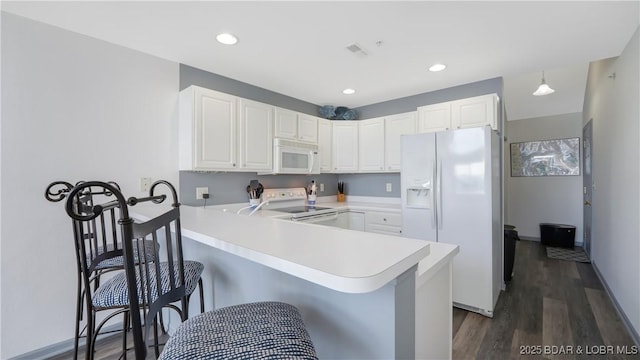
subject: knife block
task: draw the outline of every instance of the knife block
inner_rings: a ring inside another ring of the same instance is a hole
[[[337,202],[345,202],[345,194],[343,193],[338,193],[337,196]]]

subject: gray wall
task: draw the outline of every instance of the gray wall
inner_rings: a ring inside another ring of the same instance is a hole
[[[140,196],[140,178],[166,179],[174,183],[178,182],[177,111],[178,64],[89,37],[2,12],[2,55],[1,174],[1,280],[1,359],[6,359],[73,338],[75,313],[76,279],[76,266],[70,221],[64,210],[64,203],[48,203],[43,196],[44,188],[54,180],[116,180],[127,196]],[[31,353],[24,358],[41,358]],[[63,343],[72,347],[72,341]]]
[[[180,64],[180,91],[192,85],[195,85],[237,96],[245,98],[308,114],[318,116],[318,112],[319,106],[294,98],[262,88],[219,75],[182,64]]]
[[[179,177],[181,193],[180,200],[182,204],[199,206],[204,204],[204,200],[195,200],[195,187],[208,187],[211,197],[206,201],[207,205],[248,202],[246,187],[254,179],[258,180],[265,188],[279,188],[306,187],[314,179],[318,185],[324,183],[324,192],[318,192],[318,196],[333,196],[337,194],[337,181],[345,182],[345,194],[353,196],[386,197],[400,198],[400,173],[378,174],[330,174],[308,175],[258,175],[254,173],[216,173],[181,171]],[[386,183],[392,183],[392,192],[386,192]]]
[[[583,123],[593,120],[593,161],[592,172],[594,187],[592,201],[592,258],[593,262],[633,331],[636,343],[640,343],[640,230],[640,109],[638,103],[640,96],[640,36],[638,28],[623,52],[618,58],[595,62],[590,65],[583,111]],[[616,73],[615,79],[609,76]]]
[[[400,189],[400,173],[390,173],[386,174],[382,173],[380,174],[340,174],[338,180],[345,183],[345,194],[348,196],[362,196],[385,197],[391,197],[400,198],[401,194]],[[392,183],[392,192],[386,192],[386,183]]]
[[[359,119],[365,119],[407,112],[415,111],[417,107],[450,101],[488,94],[495,93],[502,99],[503,85],[503,79],[500,77],[448,88],[387,101],[356,108]]]
[[[248,198],[246,188],[252,180],[256,179],[266,188],[282,188],[305,187],[315,180],[317,184],[324,184],[324,191],[317,194],[321,196],[337,195],[337,189],[338,176],[334,174],[306,175],[258,175],[254,173],[228,172],[230,173],[210,173],[202,172],[180,171],[180,187],[181,191],[180,198],[181,203],[187,205],[203,205],[205,200],[196,200],[195,195],[195,187],[209,187],[210,199],[207,199],[207,205],[248,202]]]
[[[507,122],[506,128],[508,143],[505,143],[504,152],[506,162],[504,178],[505,182],[506,201],[505,206],[505,223],[515,225],[521,237],[540,239],[539,223],[558,223],[576,225],[576,243],[582,243],[583,236],[582,203],[582,176],[510,177],[510,144],[519,142],[565,138],[582,137],[582,112],[561,115],[521,120]]]

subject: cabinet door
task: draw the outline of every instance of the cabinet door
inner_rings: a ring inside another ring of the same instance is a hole
[[[318,146],[320,157],[320,168],[321,172],[332,172],[332,124],[331,120],[325,119],[318,119]]]
[[[316,144],[318,141],[318,118],[310,115],[299,113],[298,116],[298,139],[301,141],[308,142]]]
[[[348,221],[349,225],[348,229],[352,230],[363,231],[365,230],[365,214],[361,212],[348,211],[348,215],[349,217]]]
[[[245,99],[240,99],[240,167],[244,170],[263,170],[267,171],[272,169],[273,145],[273,116],[274,110],[273,106]]]
[[[334,172],[356,172],[358,169],[358,121],[332,121],[332,163]]]
[[[384,118],[371,119],[359,121],[358,137],[359,151],[358,150],[359,171],[364,172],[380,172],[384,171],[385,146],[384,142],[385,138],[385,123]]]
[[[298,131],[298,113],[290,110],[279,108],[275,108],[275,137],[289,139],[296,139]]]
[[[227,170],[236,168],[236,151],[237,97],[198,87],[193,87],[192,92],[193,119],[181,119],[181,121],[193,121],[192,143],[193,151],[193,170]]]
[[[493,94],[464,99],[463,99],[452,102],[451,109],[452,128],[464,128],[479,127],[488,125],[495,129],[497,128],[497,118],[496,114],[497,100],[497,95]]]
[[[417,132],[417,126],[416,111],[407,113],[390,116],[385,118],[385,171],[399,172],[401,168],[401,135],[414,134]]]
[[[445,131],[451,129],[451,102],[431,105],[420,107],[418,109],[418,133],[430,132]]]

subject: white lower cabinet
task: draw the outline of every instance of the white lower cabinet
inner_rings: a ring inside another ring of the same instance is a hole
[[[391,235],[401,236],[401,214],[397,212],[392,212],[364,210],[359,211],[349,210],[344,210],[339,212],[336,226],[340,228],[361,231]]]
[[[401,236],[401,226],[402,222],[400,213],[390,212],[367,211],[365,215],[365,231],[368,232],[392,235]]]
[[[341,228],[360,231],[364,231],[365,225],[365,212],[352,211],[348,210],[347,211],[343,211],[338,214],[337,226]]]
[[[351,211],[348,212],[349,220],[349,229],[352,230],[364,231],[365,229],[365,213],[361,212]]]

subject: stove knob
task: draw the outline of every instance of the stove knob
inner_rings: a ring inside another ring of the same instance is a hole
[[[289,196],[292,197],[293,197],[293,192],[289,192]]]

